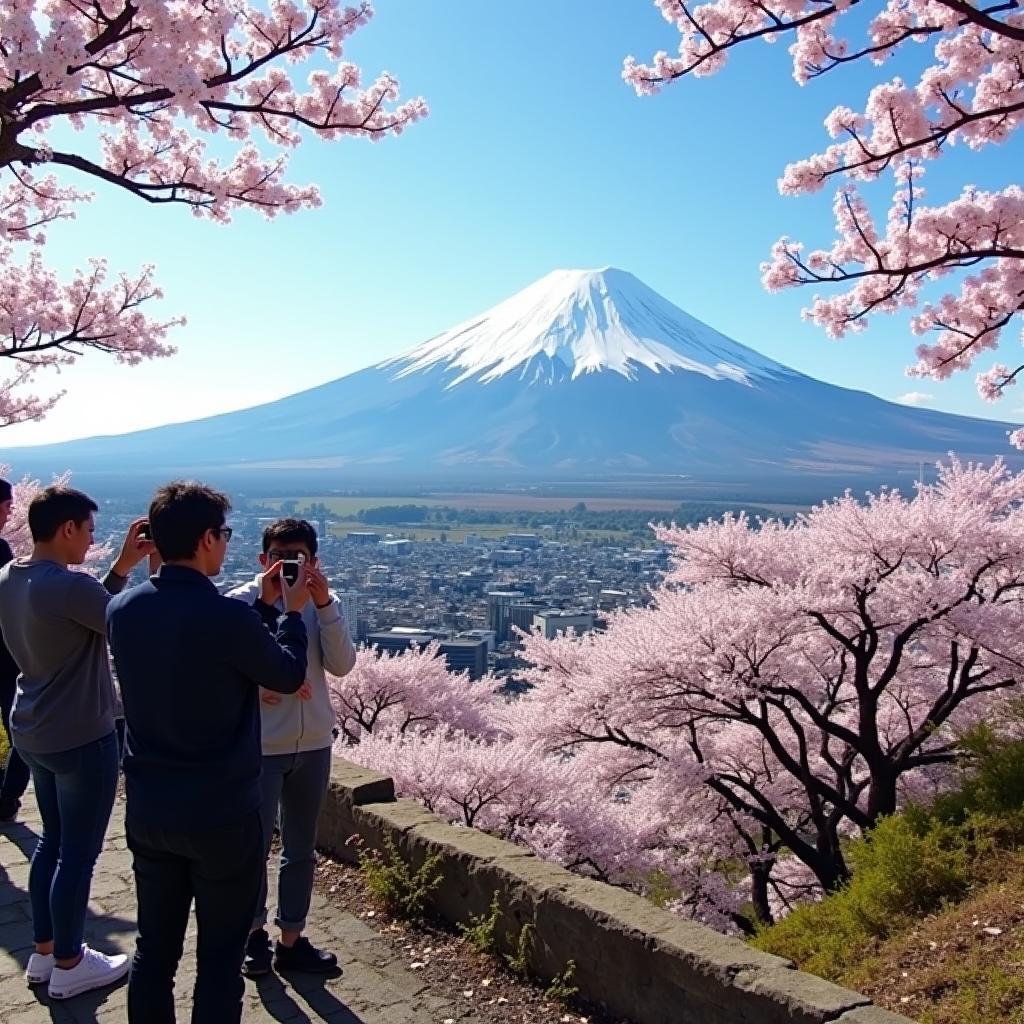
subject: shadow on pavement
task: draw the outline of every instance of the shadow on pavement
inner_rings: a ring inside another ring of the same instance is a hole
[[[316,1024],[323,1021],[332,1024],[365,1024],[364,1019],[350,1009],[325,987],[325,982],[342,974],[340,969],[329,975],[306,975],[297,973],[279,976],[272,973],[259,979],[256,983],[260,998],[265,1009],[275,1020],[297,1024]],[[302,1006],[293,998],[293,994],[301,998],[306,1005]],[[290,990],[281,982],[284,976],[291,986]]]

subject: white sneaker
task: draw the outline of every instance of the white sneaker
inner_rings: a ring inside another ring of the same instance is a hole
[[[54,966],[49,982],[48,995],[53,999],[66,999],[90,990],[111,985],[122,979],[129,972],[129,958],[125,955],[107,956],[84,945],[82,959],[74,968],[66,969]]]
[[[25,977],[27,984],[32,985],[49,983],[54,967],[54,958],[53,954],[45,955],[34,951],[30,957],[26,968]]]

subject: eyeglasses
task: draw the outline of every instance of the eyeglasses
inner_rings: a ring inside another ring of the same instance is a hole
[[[213,528],[213,530],[218,536],[223,538],[226,542],[230,541],[233,534],[233,528],[226,526],[217,528]]]

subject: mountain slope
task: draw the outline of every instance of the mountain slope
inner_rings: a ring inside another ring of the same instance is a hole
[[[910,482],[920,468],[954,450],[966,458],[1014,457],[1005,437],[1009,425],[899,406],[870,395],[817,382],[740,345],[680,310],[624,271],[556,271],[497,306],[396,358],[285,399],[247,410],[125,435],[1,453],[0,457],[35,473],[71,467],[78,474],[165,476],[187,472],[220,479],[317,477],[332,486],[416,483],[493,486],[547,481],[680,482],[690,489],[726,487],[748,493],[828,494],[842,487]]]

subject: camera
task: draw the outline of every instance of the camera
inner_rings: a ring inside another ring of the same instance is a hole
[[[282,576],[287,582],[289,586],[294,586],[298,580],[301,567],[305,561],[305,557],[300,553],[291,558],[282,559],[280,572]]]
[[[137,538],[142,541],[152,541],[152,534],[150,524],[146,522],[140,525],[137,535]]]

